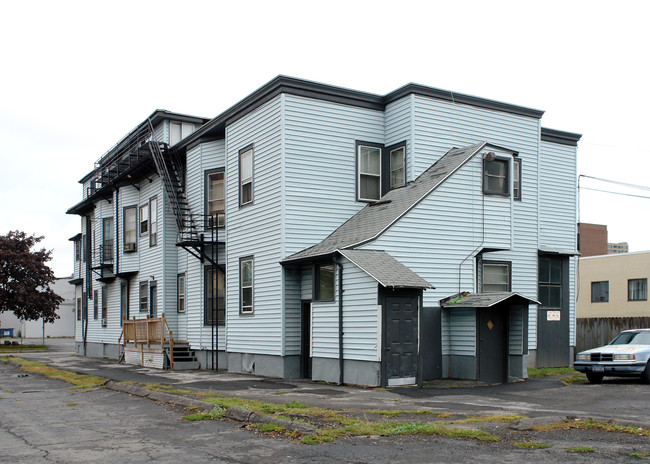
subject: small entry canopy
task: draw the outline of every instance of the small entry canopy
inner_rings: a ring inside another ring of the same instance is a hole
[[[515,292],[493,292],[470,294],[465,292],[453,295],[444,299],[440,300],[441,307],[449,309],[458,308],[489,308],[502,303],[517,304],[517,303],[540,304],[537,300],[532,299]]]

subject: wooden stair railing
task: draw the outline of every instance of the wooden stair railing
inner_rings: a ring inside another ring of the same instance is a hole
[[[173,334],[167,323],[164,313],[160,318],[151,318],[147,315],[146,319],[136,319],[134,315],[133,320],[123,319],[123,327],[122,332],[118,340],[118,359],[122,359],[122,350],[125,349],[127,343],[132,343],[137,347],[139,343],[143,350],[145,343],[148,347],[153,343],[160,343],[161,349],[163,349],[166,340],[168,340],[169,348],[170,370],[173,370],[174,365],[173,354]]]

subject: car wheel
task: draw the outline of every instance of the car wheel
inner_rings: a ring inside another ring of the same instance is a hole
[[[589,382],[594,384],[598,384],[602,382],[604,375],[600,373],[587,373],[586,375]],[[646,370],[648,370],[647,367]]]
[[[641,376],[641,379],[642,383],[649,384],[650,384],[650,362],[647,363],[646,367]]]

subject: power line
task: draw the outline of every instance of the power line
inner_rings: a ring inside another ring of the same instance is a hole
[[[580,177],[587,178],[596,180],[604,182],[610,183],[627,187],[650,191],[650,187],[633,184],[601,178],[593,176],[583,175],[582,174],[578,176]]]
[[[646,196],[630,194],[619,192],[610,191],[606,190],[589,188],[585,187],[580,187],[581,189],[612,194],[639,198],[650,199],[650,196]]]

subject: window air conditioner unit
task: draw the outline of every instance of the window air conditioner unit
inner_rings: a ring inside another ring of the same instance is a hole
[[[107,318],[102,318],[102,327],[107,327]]]
[[[130,251],[135,251],[136,249],[136,243],[125,243],[124,246],[124,250],[125,252]]]

